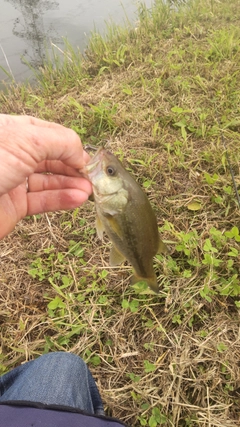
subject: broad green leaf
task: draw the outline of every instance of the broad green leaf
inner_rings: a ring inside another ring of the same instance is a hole
[[[66,306],[66,304],[62,301],[60,297],[56,296],[53,300],[49,302],[48,307],[49,309],[54,310],[57,308],[65,308]]]
[[[147,373],[155,371],[156,367],[156,366],[157,365],[153,364],[147,360],[144,360],[144,369],[146,373]]]
[[[188,209],[192,211],[196,211],[201,209],[202,207],[201,203],[196,201],[192,201],[194,202],[190,202],[187,206]]]

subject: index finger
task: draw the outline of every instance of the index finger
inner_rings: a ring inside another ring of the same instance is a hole
[[[42,120],[34,117],[25,115],[21,116],[15,116],[4,114],[0,114],[0,126],[8,127],[12,128],[12,133],[15,132],[18,134],[15,140],[15,146],[18,145],[19,134],[25,137],[28,133],[28,140],[31,144],[27,147],[24,143],[20,143],[21,148],[25,148],[26,152],[38,163],[45,160],[59,160],[72,168],[81,169],[86,163],[86,156],[83,152],[83,148],[79,137],[74,131],[59,124]]]
[[[63,127],[63,126],[54,122],[51,122],[36,118],[32,116],[24,115],[16,115],[0,114],[0,125],[10,125],[10,126],[14,124],[27,125],[32,125],[49,128],[56,128]]]
[[[29,131],[31,135],[31,143],[29,146],[30,154],[37,164],[44,160],[59,160],[68,166],[77,169],[81,169],[86,163],[83,153],[83,148],[79,136],[72,130],[62,126],[51,128],[53,127],[41,127],[41,130],[36,126],[29,125]]]

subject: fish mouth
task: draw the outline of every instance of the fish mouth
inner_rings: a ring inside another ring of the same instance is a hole
[[[92,172],[94,176],[94,172],[99,165],[100,161],[101,160],[97,160],[93,162],[90,159],[90,163],[89,163],[83,167],[83,168],[79,170],[80,175],[89,181],[91,182],[91,174]]]
[[[84,145],[84,150],[88,152],[88,151],[92,151],[97,152],[95,151],[99,150],[99,147],[89,144],[85,144],[87,145]]]
[[[101,157],[102,159],[101,152],[103,151],[103,147],[99,147],[96,153],[95,154],[92,158],[86,166],[85,164],[85,169],[86,173],[91,173],[94,169],[98,167],[101,162]]]
[[[85,169],[86,173],[91,173],[99,164],[100,160],[98,159],[97,159],[94,161],[92,161],[93,159],[86,165],[85,164]]]

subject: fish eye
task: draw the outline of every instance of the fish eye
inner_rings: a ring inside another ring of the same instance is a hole
[[[107,166],[106,171],[109,176],[115,176],[116,172],[115,168],[112,166]]]

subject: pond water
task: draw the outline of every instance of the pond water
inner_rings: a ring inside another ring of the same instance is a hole
[[[1,7],[0,22],[0,81],[8,81],[12,79],[3,71],[5,70],[18,82],[31,78],[33,74],[26,62],[35,69],[43,63],[48,46],[52,43],[63,49],[64,45],[63,38],[67,38],[71,45],[80,48],[82,52],[86,46],[89,35],[95,28],[102,33],[106,27],[106,22],[113,22],[117,24],[123,25],[126,17],[132,22],[137,21],[137,13],[138,1],[130,0],[19,0],[0,0]],[[153,0],[144,0],[147,7],[151,6]]]

